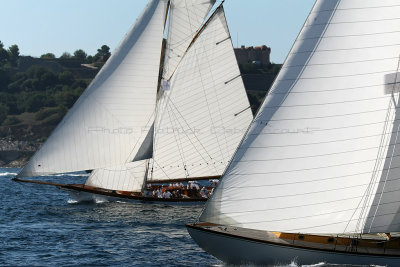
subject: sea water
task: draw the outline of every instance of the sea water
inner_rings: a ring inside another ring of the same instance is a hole
[[[0,190],[1,202],[0,225],[0,266],[159,266],[163,265],[200,266],[220,265],[222,263],[201,250],[192,240],[186,231],[185,224],[194,221],[201,211],[202,205],[184,206],[177,206],[119,202],[85,203],[79,203],[72,200],[67,193],[53,186],[48,186],[15,182],[10,180],[18,171],[18,169],[0,169]],[[80,174],[72,176],[61,176],[45,177],[41,179],[61,183],[82,183],[86,177]]]
[[[190,237],[185,228],[186,223],[194,222],[202,210],[202,205],[185,206],[143,203],[111,202],[77,202],[71,199],[68,193],[53,186],[48,186],[15,182],[10,180],[20,170],[7,168],[0,168],[0,196],[1,201],[0,226],[0,266],[224,266],[223,263],[201,250]],[[62,175],[44,177],[40,179],[60,183],[83,183],[88,176],[83,173],[68,176]],[[296,266],[293,262],[290,266]]]

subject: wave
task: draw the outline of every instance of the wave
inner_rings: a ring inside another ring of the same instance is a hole
[[[18,174],[19,173],[9,172],[3,172],[5,173],[0,173],[0,176],[14,176]]]

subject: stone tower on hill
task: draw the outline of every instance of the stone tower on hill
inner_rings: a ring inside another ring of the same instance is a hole
[[[251,62],[255,62],[263,64],[270,64],[270,58],[271,48],[264,45],[255,47],[251,46],[250,47],[246,47],[242,45],[241,48],[236,48],[234,49],[237,60],[239,64],[243,64]]]

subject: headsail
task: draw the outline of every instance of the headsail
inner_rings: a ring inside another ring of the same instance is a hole
[[[141,160],[136,155],[148,133],[142,129],[150,129],[149,124],[155,108],[161,49],[166,7],[166,0],[152,0],[98,75],[41,148],[20,173],[18,177],[68,172],[112,166],[118,166],[134,159]]]
[[[397,196],[400,190],[398,169],[400,163],[397,115],[398,90],[393,90],[398,69],[400,49],[400,6],[396,0],[319,0],[315,5],[297,39],[278,77],[227,171],[199,220],[260,230],[311,233],[326,233],[400,231],[399,209],[400,203]],[[384,186],[383,198],[378,195]],[[380,198],[380,206],[375,213]]]
[[[234,53],[222,5],[203,29],[185,55],[171,79],[168,88],[164,90],[157,107],[157,117],[155,125],[155,141],[152,167],[150,169],[149,180],[163,180],[221,175],[231,158],[252,118],[251,111]]]
[[[165,80],[169,80],[176,69],[184,54],[196,33],[205,19],[215,2],[215,0],[172,0],[171,3],[169,21],[168,34],[164,67],[163,73],[163,77]]]
[[[146,174],[147,170],[148,160],[143,160],[141,161],[133,162],[122,165],[117,167],[98,169],[93,171],[88,178],[85,184],[86,185],[112,190],[117,190],[133,192],[141,192]]]

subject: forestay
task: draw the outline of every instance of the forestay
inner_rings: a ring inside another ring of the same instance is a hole
[[[70,172],[112,166],[117,166],[132,161],[135,157],[150,127],[146,127],[154,114],[163,34],[166,9],[166,0],[152,0],[103,68],[39,151],[34,156],[18,176],[32,176],[44,174]],[[135,160],[141,160],[137,156]]]
[[[216,191],[199,220],[254,229],[287,232],[318,233],[383,232],[400,230],[399,202],[400,176],[399,124],[396,109],[398,102],[398,91],[394,87],[399,72],[400,36],[400,3],[395,0],[321,0],[316,3],[297,39],[277,79],[264,102],[250,129]]]
[[[169,80],[176,69],[179,63],[182,59],[186,51],[198,30],[199,30],[206,17],[213,6],[216,0],[171,0],[170,9],[168,33],[163,73],[163,77],[165,80]]]
[[[163,180],[221,175],[231,158],[252,118],[252,114],[236,60],[222,7],[221,6],[196,39],[185,55],[171,79],[168,90],[164,90],[157,107],[157,117],[155,125],[155,137],[153,161],[148,180]]]

